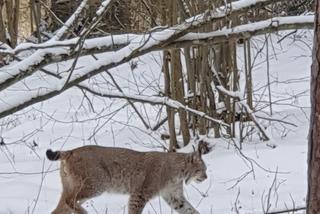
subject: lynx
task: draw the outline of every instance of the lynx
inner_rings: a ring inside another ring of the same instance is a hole
[[[129,214],[141,214],[146,203],[158,194],[179,214],[200,214],[185,198],[183,192],[183,182],[188,184],[190,181],[201,182],[207,178],[206,170],[206,166],[201,156],[203,152],[201,147],[192,153],[140,152],[128,149],[97,146],[85,146],[68,151],[57,151],[47,150],[46,155],[49,160],[61,160],[60,174],[62,182],[63,190],[60,200],[57,207],[51,214],[71,214],[69,213],[82,214],[87,213],[80,205],[86,200],[106,192],[114,193],[129,194],[129,199],[128,206]]]

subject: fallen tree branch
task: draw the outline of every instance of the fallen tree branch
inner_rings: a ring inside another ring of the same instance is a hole
[[[180,38],[165,46],[155,50],[178,48],[194,45],[216,44],[226,40],[227,39],[238,38],[242,38],[246,39],[255,36],[283,30],[298,29],[312,29],[314,24],[314,15],[309,15],[307,16],[277,17],[266,20],[253,23],[236,26],[232,28],[203,33],[188,33]],[[140,40],[143,40],[143,37],[148,38],[151,34],[138,35],[140,34],[123,34],[121,35],[115,35],[91,39],[87,39],[84,43],[83,53],[79,54],[82,56],[112,51],[113,46],[116,50],[129,45],[131,40],[140,37]],[[38,44],[30,43],[24,43],[18,46],[14,49],[10,49],[3,47],[5,49],[0,49],[0,55],[15,55],[25,51],[36,50],[50,48],[59,48],[57,47],[74,49],[79,39],[78,37],[69,40]]]
[[[267,20],[236,26],[232,28],[219,30],[211,32],[203,33],[189,33],[167,46],[170,48],[179,48],[194,45],[202,45],[215,44],[220,43],[228,39],[237,39],[241,38],[246,39],[259,35],[285,30],[300,29],[313,29],[314,25],[314,15],[306,15],[308,16],[274,17]]]
[[[91,93],[98,96],[109,98],[117,98],[140,102],[143,103],[147,103],[153,105],[165,105],[172,108],[177,110],[182,109],[188,112],[190,112],[202,118],[204,118],[208,120],[226,127],[229,127],[229,125],[220,120],[213,118],[205,113],[194,109],[184,105],[178,101],[171,99],[167,97],[152,96],[136,95],[132,95],[126,94],[122,92],[103,92],[97,91],[86,86],[82,84],[78,86],[76,86]]]
[[[208,11],[190,18],[181,24],[169,28],[159,32],[150,32],[144,36],[139,36],[132,44],[127,46],[130,51],[127,57],[132,58],[146,53],[152,51],[162,49],[172,43],[172,42],[185,35],[192,30],[200,27],[210,22],[222,20],[231,13],[233,14],[243,13],[252,7],[257,7],[255,8],[263,7],[271,3],[277,2],[283,0],[253,0],[249,1],[241,0],[240,1],[234,2],[222,7],[216,9],[212,11]],[[56,59],[64,60],[64,56],[69,54],[71,50],[60,50],[61,57],[58,55],[56,48],[52,54],[45,51],[41,52],[38,51],[28,58],[28,63],[23,64],[23,66],[16,66],[9,71],[1,73],[0,71],[0,91],[25,78],[31,75],[44,65],[50,64],[50,59],[48,59],[48,55],[53,59],[53,63],[58,61]],[[63,26],[53,38],[46,43],[48,43],[60,39],[71,25],[67,22],[65,26]],[[88,0],[84,0],[78,9],[81,9],[81,6]],[[75,18],[70,16],[70,20],[74,22]],[[110,65],[103,64],[100,66],[108,66]],[[47,61],[46,63],[42,63],[42,61]],[[232,8],[232,11],[227,9]],[[2,68],[7,70],[9,68]],[[102,70],[108,69],[107,67]],[[146,41],[142,43],[141,41]],[[76,10],[75,14],[77,14]]]
[[[75,86],[79,83],[99,73],[127,62],[134,58],[141,56],[151,51],[158,50],[162,48],[161,42],[157,41],[157,37],[162,37],[160,36],[166,32],[155,32],[158,36],[153,37],[154,43],[148,45],[149,39],[144,45],[140,45],[141,41],[145,41],[146,39],[142,40],[142,37],[136,37],[132,35],[129,45],[122,48],[115,52],[107,53],[99,57],[94,63],[77,70],[65,89]],[[4,117],[31,105],[48,99],[61,93],[61,88],[53,88],[44,93],[37,94],[35,95],[31,94],[25,97],[21,100],[21,104],[10,105],[9,107],[3,106],[0,109],[0,118]],[[3,68],[5,72],[0,72],[0,87],[0,91],[16,82],[20,80],[20,76],[13,78],[8,82],[1,82],[4,78],[2,76],[12,76],[8,74],[6,68]],[[99,38],[99,45],[94,46],[94,40],[88,40],[83,49],[92,47],[97,49],[103,44],[107,44],[108,42],[103,43],[105,38]],[[223,32],[219,31],[206,34],[200,34],[202,38],[214,38],[214,36],[222,36]],[[110,41],[123,42],[127,42],[128,40],[124,41],[120,36],[116,36],[113,38],[109,36],[109,45],[114,45]],[[241,32],[249,27],[238,26],[236,31],[233,29],[225,29],[231,33],[233,31],[239,34]],[[294,17],[289,20],[281,19],[282,21],[278,23],[288,24],[290,20],[296,21],[297,17]],[[313,22],[313,16],[309,16],[303,19]],[[18,71],[23,71],[24,66],[21,66]],[[61,77],[61,81],[65,81],[63,77]],[[144,46],[144,49],[140,48]],[[62,58],[58,59],[62,61]],[[41,65],[40,68],[45,65]],[[37,67],[33,68],[37,70]],[[263,26],[259,24],[258,26]],[[61,51],[66,51],[65,49]]]

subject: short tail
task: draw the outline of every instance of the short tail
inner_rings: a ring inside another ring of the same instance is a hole
[[[46,152],[46,155],[49,160],[54,161],[59,160],[61,157],[61,152],[59,151],[54,152],[50,149],[49,148]]]

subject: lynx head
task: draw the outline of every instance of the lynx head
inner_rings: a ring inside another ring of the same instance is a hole
[[[191,153],[189,157],[188,156],[188,161],[186,169],[186,176],[185,180],[186,184],[190,183],[192,181],[199,183],[207,179],[207,175],[206,172],[207,168],[202,158],[203,151],[203,147],[199,145],[198,150]]]

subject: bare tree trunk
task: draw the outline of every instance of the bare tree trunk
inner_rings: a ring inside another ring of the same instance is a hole
[[[173,50],[172,55],[172,82],[172,86],[174,93],[175,100],[177,100],[185,105],[184,96],[184,88],[183,83],[182,68],[181,64],[180,51],[178,50]],[[188,124],[187,115],[185,111],[183,110],[179,110],[178,113],[179,113],[180,127],[182,134],[184,146],[185,146],[189,143],[190,139],[190,134]]]
[[[178,148],[178,146],[176,137],[175,124],[175,110],[169,107],[166,107],[167,114],[168,120],[168,126],[170,138],[169,147],[169,151],[171,152],[176,150],[174,149]],[[170,65],[170,55],[169,51],[163,51],[163,63],[162,68],[164,75],[164,87],[165,87],[164,91],[166,96],[168,97],[172,97],[171,81],[169,63]],[[168,16],[168,8],[170,5],[170,1],[164,1],[163,3],[162,1],[161,14],[161,20],[163,25],[169,24],[170,20]]]
[[[200,94],[199,92],[200,100],[200,111],[202,112],[206,112],[207,108],[207,89],[206,84],[207,80],[206,73],[207,75],[208,61],[207,62],[208,54],[208,48],[206,47],[199,47],[200,60],[199,67],[200,65],[199,74],[199,80]],[[207,133],[206,124],[207,121],[203,118],[200,118],[199,121],[199,133],[200,135],[204,135]]]
[[[176,148],[178,148],[175,129],[175,122],[174,120],[175,110],[169,107],[166,107],[167,114],[168,118],[168,126],[170,138],[169,149],[169,151],[175,151]],[[164,75],[165,93],[165,94],[167,97],[171,97],[171,89],[170,85],[171,81],[170,80],[169,63],[168,59],[169,55],[168,51],[164,51],[163,54],[163,65],[162,67]]]
[[[20,0],[15,0],[15,4],[13,10],[14,14],[13,12],[13,32],[14,48],[17,45],[18,39],[19,20],[20,13],[19,15],[20,7]]]
[[[233,77],[232,76],[233,81],[232,85],[233,89],[233,91],[238,91],[239,87],[239,75],[237,65],[237,55],[236,42],[235,40],[231,40],[229,41],[230,55],[230,63],[231,63],[230,67],[232,68],[231,70]],[[235,127],[237,114],[236,107],[236,101],[237,101],[234,97],[232,100],[232,131],[231,136],[234,137],[235,137]]]
[[[6,43],[6,33],[3,16],[3,8],[4,4],[3,0],[0,0],[0,29],[3,29],[1,30],[0,31],[0,42]],[[0,68],[3,64],[3,56],[0,56]]]
[[[184,84],[182,72],[182,69],[180,53],[180,49],[174,49],[170,51],[171,58],[170,65],[171,65],[169,70],[171,82],[170,83],[171,96],[176,100],[184,104],[185,103],[184,98]],[[188,144],[190,140],[190,136],[188,124],[187,115],[184,110],[178,110],[181,130],[183,139],[184,145]],[[172,1],[167,5],[170,5],[169,10],[171,14],[171,18],[169,22],[170,25],[178,24],[177,23],[179,17],[178,4],[176,1]],[[173,150],[178,147],[176,140],[171,140],[170,150]],[[173,124],[173,126],[171,129],[169,126],[170,132],[173,132],[174,128],[174,121],[171,121]],[[175,119],[168,116],[168,119],[174,120]],[[174,114],[167,110],[168,114]],[[169,137],[171,138],[171,133]],[[167,83],[170,81],[166,81]]]
[[[185,106],[184,95],[184,84],[182,72],[182,67],[181,62],[180,51],[179,49],[177,50],[172,50],[171,52],[171,56],[172,62],[171,60],[172,70],[171,68],[172,76],[172,87],[175,99],[184,104]],[[190,136],[186,112],[183,110],[179,110],[180,128],[181,128],[184,145],[188,144],[190,140]]]
[[[218,118],[217,108],[216,103],[216,96],[212,85],[214,82],[214,76],[212,70],[211,72],[211,68],[208,69],[207,80],[207,87],[209,103],[209,115],[213,117],[214,118]],[[209,127],[213,127],[214,131],[214,137],[216,138],[220,138],[220,127],[218,124],[214,123],[211,123],[213,124]],[[213,60],[212,56],[213,57],[211,53],[210,55],[210,60],[212,61]],[[212,49],[215,47],[212,47],[211,51],[213,51]]]
[[[41,17],[41,11],[40,4],[34,0],[32,0],[31,3],[31,8],[33,16],[32,19],[33,17],[34,22],[36,25],[36,33],[38,40],[39,43],[41,43],[40,25]]]
[[[186,63],[187,77],[187,87],[188,94],[193,95],[189,97],[191,98],[187,98],[188,102],[188,105],[195,109],[196,109],[196,103],[195,101],[197,97],[196,95],[195,84],[195,78],[194,63],[193,59],[195,59],[191,57],[191,50],[193,50],[192,48],[188,47],[186,48],[184,48],[184,54]],[[194,114],[190,113],[189,114],[189,121],[187,121],[191,124],[192,128],[193,134],[194,136],[196,133],[196,117]]]
[[[19,14],[19,10],[20,0],[14,0],[16,1],[11,0],[7,0],[5,1],[7,20],[8,32],[10,36],[10,46],[14,48],[17,44],[18,38],[18,32]]]
[[[229,42],[227,41],[221,44],[222,47],[221,48],[222,52],[220,57],[222,57],[221,62],[221,71],[220,69],[221,74],[221,78],[223,86],[224,87],[228,90],[230,90],[231,86],[229,83],[231,72],[231,68],[230,66],[231,62],[230,53]],[[232,120],[232,116],[231,111],[232,113],[231,104],[231,97],[229,96],[222,95],[225,106],[224,118],[226,123],[230,125],[231,125]],[[231,126],[230,126],[228,127],[227,128],[227,132],[231,137]]]
[[[13,3],[15,3],[11,0],[5,0],[5,4],[6,14],[7,17],[6,18],[8,33],[10,36],[10,40],[9,45],[14,48],[14,45],[11,43],[13,43],[12,39],[13,27],[13,21],[12,17],[13,11]]]
[[[253,109],[253,105],[252,88],[252,83],[251,58],[251,52],[250,39],[248,39],[244,41],[244,47],[245,65],[246,85],[247,103],[250,108]]]
[[[320,149],[320,47],[319,49],[320,41],[320,5],[319,1],[315,1],[315,8],[316,12],[315,21],[314,42],[313,47],[313,61],[311,69],[311,114],[310,118],[309,139],[308,166],[308,184],[307,207],[307,214],[316,214],[320,213]]]
[[[6,42],[6,33],[3,16],[3,8],[4,4],[3,0],[0,0],[0,29],[3,29],[1,30],[0,31],[0,41],[2,42]]]

